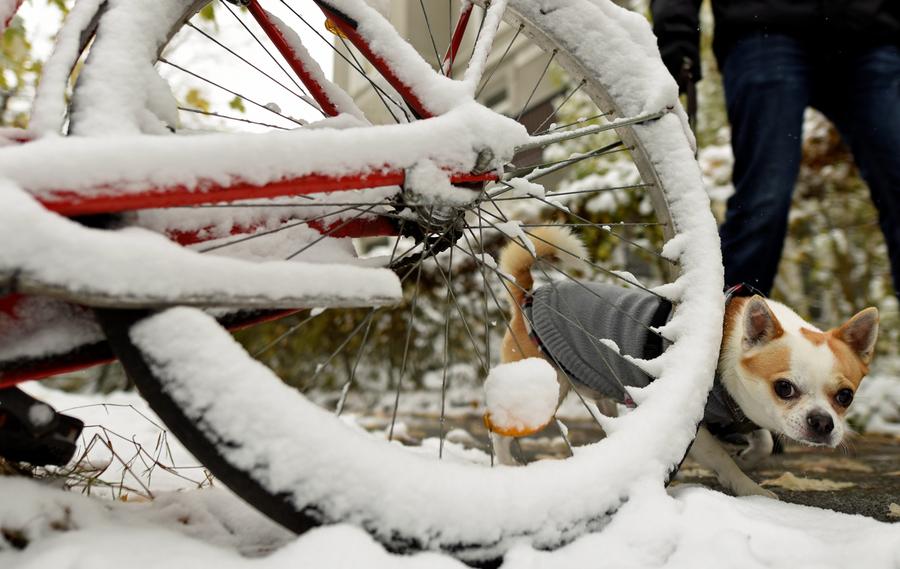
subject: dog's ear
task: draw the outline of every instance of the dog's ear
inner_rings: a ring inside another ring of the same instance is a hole
[[[743,343],[744,349],[749,349],[779,338],[784,332],[781,325],[769,307],[764,298],[758,295],[754,295],[747,302],[743,314]]]
[[[834,331],[834,335],[848,345],[857,355],[863,363],[868,364],[872,359],[877,338],[879,325],[879,314],[876,307],[869,307],[859,312]]]

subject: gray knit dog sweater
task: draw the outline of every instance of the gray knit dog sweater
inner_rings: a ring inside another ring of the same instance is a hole
[[[668,320],[672,307],[668,301],[641,289],[629,289],[610,284],[565,280],[538,287],[527,299],[523,308],[533,337],[543,352],[577,384],[626,405],[634,405],[626,389],[630,387],[644,387],[654,379],[622,355],[643,359],[651,359],[661,354],[667,347],[667,342],[650,328],[658,328]],[[717,432],[747,432],[753,428],[717,379],[706,403],[704,419]],[[618,348],[618,352],[600,340],[612,340]]]

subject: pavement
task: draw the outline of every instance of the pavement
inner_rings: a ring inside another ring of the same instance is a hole
[[[834,449],[808,447],[794,443],[785,443],[783,452],[770,456],[748,472],[751,477],[776,494],[783,501],[867,516],[886,522],[900,522],[900,437],[887,435],[851,435],[840,448]],[[570,453],[556,428],[549,428],[537,436],[520,439],[521,454],[529,461],[544,458],[563,458]],[[486,431],[478,415],[446,418],[445,432],[455,431],[457,442],[486,450]],[[437,435],[435,417],[430,415],[407,415],[399,418],[404,424],[404,443],[416,444],[423,438]],[[716,481],[712,473],[688,459],[683,465],[673,484],[700,484],[726,492]],[[603,437],[599,427],[591,421],[566,421],[571,442],[576,446],[589,443]],[[460,430],[470,433],[471,437],[459,436]],[[369,427],[379,428],[375,423]]]
[[[829,509],[845,513],[858,514],[889,522],[900,522],[900,438],[890,435],[855,435],[840,449],[815,448],[793,443],[785,445],[784,452],[773,455],[748,472],[751,477],[776,494],[784,501]],[[721,489],[710,472],[687,460],[676,483],[698,483]]]

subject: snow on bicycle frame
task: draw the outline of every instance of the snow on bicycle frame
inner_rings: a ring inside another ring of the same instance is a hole
[[[81,37],[81,42],[67,41],[48,63],[48,80],[39,90],[35,111],[36,141],[0,153],[0,172],[36,197],[48,209],[67,216],[106,214],[138,209],[183,206],[244,199],[293,196],[392,186],[407,186],[408,170],[432,172],[423,178],[426,193],[413,199],[440,201],[478,193],[455,191],[450,183],[471,184],[496,179],[492,165],[506,161],[527,137],[522,126],[472,102],[473,82],[455,82],[432,70],[413,48],[398,38],[389,23],[362,1],[321,4],[323,10],[390,81],[418,116],[427,117],[439,111],[442,116],[410,125],[370,127],[345,92],[329,82],[302,45],[297,35],[254,0],[244,2],[327,115],[345,114],[315,128],[277,134],[188,137],[150,137],[122,126],[148,123],[146,116],[133,117],[134,103],[160,87],[151,61],[146,61],[145,83],[111,91],[91,74],[116,74],[116,66],[131,65],[141,57],[121,57],[143,48],[153,54],[176,23],[171,16],[157,18],[158,29],[142,34],[133,29],[135,9],[166,11],[166,1],[149,8],[145,3],[122,0],[107,7],[94,44],[97,53],[114,55],[107,62],[98,54],[81,80],[84,98],[74,100],[73,134],[97,135],[60,137],[64,84],[86,40],[67,28],[61,37]],[[397,234],[397,228],[369,208],[371,215],[328,215],[328,221],[310,225],[338,238]],[[183,244],[223,235],[222,227],[198,226],[196,214],[188,226],[162,228]],[[274,221],[262,217],[225,229],[224,235],[252,232]],[[74,20],[75,32],[82,32],[94,21],[84,8]],[[43,289],[65,291],[63,281]],[[97,3],[84,2],[77,7],[100,9]],[[490,41],[492,33],[486,28],[482,41]],[[447,187],[443,196],[434,188]],[[184,3],[169,0],[175,8]],[[494,15],[494,32],[500,20]]]
[[[455,82],[433,71],[409,45],[397,38],[389,24],[362,1],[320,5],[325,12],[391,82],[419,118],[438,116],[407,125],[371,127],[343,90],[329,82],[296,34],[254,0],[244,3],[327,115],[338,115],[310,127],[286,133],[259,135],[209,135],[201,137],[148,136],[123,125],[148,125],[147,116],[132,116],[135,102],[160,88],[154,68],[156,49],[176,23],[172,17],[185,2],[160,2],[153,6],[127,0],[108,3],[98,24],[99,1],[81,0],[72,11],[37,94],[30,133],[16,133],[15,138],[32,141],[0,152],[1,175],[34,196],[46,209],[67,216],[88,216],[149,208],[172,207],[228,201],[343,192],[365,188],[402,187],[412,189],[407,177],[420,180],[425,193],[410,199],[435,201],[470,199],[478,193],[450,186],[455,183],[477,188],[497,177],[492,165],[508,160],[526,136],[523,127],[472,102],[473,82]],[[145,278],[132,278],[125,297],[103,278],[71,278],[36,269],[49,264],[64,267],[48,253],[61,248],[46,244],[29,248],[29,258],[13,258],[14,249],[6,252],[0,269],[13,292],[48,294],[88,305],[126,305],[204,304],[205,298],[240,307],[333,305],[315,291],[301,287],[289,295],[260,290],[229,294],[220,286],[183,286],[166,289]],[[197,212],[149,224],[182,245],[253,232],[290,221],[283,213],[272,219],[272,209],[246,209],[232,220],[208,219]],[[307,226],[333,238],[397,235],[397,223],[379,215],[386,206],[374,206],[358,213],[359,208],[321,209]],[[72,136],[60,137],[66,113],[65,88],[71,70],[91,36],[92,27],[97,29],[92,53],[115,55],[107,60],[98,54],[81,78],[78,93],[89,93],[73,102]],[[113,75],[143,58],[134,52],[154,54],[137,73],[145,82],[110,92],[92,70]],[[158,256],[165,243],[131,239],[134,259]],[[135,10],[157,10],[161,15],[154,30],[133,30]],[[382,304],[399,296],[396,290],[388,291],[377,274],[367,305]],[[136,263],[134,271],[121,259],[112,269],[136,276],[147,270]],[[84,229],[81,244],[105,239]],[[353,302],[338,289],[331,299],[348,306]],[[7,297],[4,312],[15,314],[17,299]],[[178,269],[175,262],[169,273],[184,279],[193,272]],[[67,227],[49,219],[35,227]],[[170,251],[190,265],[190,253]],[[105,258],[100,247],[91,255],[82,248],[84,256]],[[201,265],[223,265],[216,258],[199,261]],[[22,207],[26,205],[12,194],[8,197]],[[360,304],[367,298],[353,289]],[[336,280],[366,282],[366,278]],[[109,235],[108,244],[122,235]],[[492,35],[485,28],[484,42]],[[14,222],[4,228],[13,232]]]
[[[46,115],[59,115],[59,101],[42,105],[35,110],[44,131],[31,134],[41,139],[0,157],[0,171],[37,197],[47,208],[65,215],[83,215],[136,209],[327,192],[404,184],[407,169],[427,160],[439,165],[452,183],[472,183],[497,179],[490,166],[504,162],[528,137],[521,126],[473,103],[474,84],[466,81],[454,81],[432,70],[416,51],[395,34],[390,24],[361,0],[320,3],[325,12],[388,79],[419,117],[443,116],[411,125],[372,128],[360,119],[360,113],[342,90],[329,82],[301,44],[297,35],[253,0],[245,3],[328,116],[343,112],[349,115],[310,129],[300,129],[274,137],[247,135],[210,136],[186,141],[171,138],[148,140],[146,129],[163,134],[162,121],[148,128],[147,109],[134,110],[141,103],[155,106],[159,79],[154,70],[156,44],[163,43],[175,22],[162,17],[153,33],[132,31],[134,11],[148,9],[146,3],[120,0],[107,8],[97,32],[93,51],[101,52],[81,79],[80,96],[73,103],[73,133],[94,136],[98,140],[54,138],[62,124],[62,116],[48,122]],[[102,78],[90,76],[125,72],[144,77],[144,82],[104,89]],[[54,54],[62,66],[72,66],[78,55]],[[151,8],[166,14],[166,5],[183,6],[184,2],[169,0]],[[488,21],[479,44],[492,40]],[[121,69],[144,59],[147,69]],[[42,85],[38,100],[54,86]],[[488,13],[502,12],[503,1]],[[48,157],[52,157],[53,168],[47,168]]]

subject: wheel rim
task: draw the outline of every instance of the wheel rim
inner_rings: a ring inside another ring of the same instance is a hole
[[[672,217],[669,197],[663,190],[663,185],[658,173],[659,165],[652,162],[646,146],[653,147],[652,135],[656,132],[662,132],[659,124],[621,129],[619,133],[622,143],[630,149],[642,178],[640,184],[650,184],[642,187],[649,189],[651,200],[658,216],[662,221],[658,228],[667,237],[673,237],[681,228],[677,220]],[[432,277],[439,281],[449,281],[454,271],[453,260],[454,250],[458,256],[469,254],[472,258],[483,253],[483,248],[474,246],[480,243],[484,243],[484,232],[494,232],[499,219],[490,220],[485,212],[487,206],[494,207],[499,214],[503,215],[506,209],[492,200],[479,202],[476,215],[477,225],[467,221],[468,226],[463,233],[468,244],[451,247],[445,257],[449,257],[449,265],[444,268],[440,262],[433,263]],[[513,25],[513,29],[519,29],[517,24],[526,23],[526,34],[530,33],[538,43],[557,51],[556,59],[575,77],[585,77],[587,67],[577,58],[564,52],[566,43],[550,37],[532,28],[536,15],[530,12],[524,3],[514,3],[508,13]],[[406,368],[409,358],[407,353],[413,334],[419,287],[416,285],[414,294],[408,303],[411,308],[409,320],[406,326],[406,333],[401,335],[404,355],[400,368],[400,379],[396,382],[398,388],[402,385],[403,377],[409,373]],[[591,81],[584,90],[600,101],[600,106],[610,117],[622,114],[607,95],[604,86],[597,82]],[[370,337],[374,312],[367,312],[357,321],[351,324],[351,339],[355,337],[366,338]],[[503,315],[504,311],[498,299],[504,288],[482,291],[483,305],[493,302],[497,314]],[[490,357],[480,357],[478,344],[471,332],[460,331],[460,336],[469,338],[474,353],[479,355],[478,359],[482,361],[475,366],[482,368],[487,367],[485,361]],[[417,285],[421,282],[423,270],[421,263],[405,274],[410,280],[414,279]],[[452,289],[448,285],[446,295],[445,321],[450,322]],[[599,229],[605,223],[595,222],[580,215],[575,215],[576,223],[590,224],[595,229]],[[391,246],[391,257],[404,258],[403,249],[399,249],[399,240]],[[352,385],[355,372],[360,362],[360,358],[355,356],[351,358],[353,372],[345,386]],[[475,548],[482,554],[486,551],[497,551],[496,543],[486,545],[482,544]],[[477,276],[479,272],[484,280],[490,274],[490,267],[479,266],[473,273]],[[485,310],[481,319],[487,330],[487,322],[498,319],[497,315],[491,315]],[[389,439],[393,433],[398,408],[395,403],[389,430]],[[343,395],[336,406],[343,411],[347,390],[343,389]],[[672,129],[675,117],[666,117],[667,128]],[[446,394],[446,373],[444,374],[440,393]],[[622,184],[623,188],[603,188],[606,189],[630,190],[634,184]],[[559,208],[545,202],[543,206],[559,213]],[[337,346],[345,348],[351,345],[340,339]],[[269,349],[271,341],[262,346],[258,346],[256,350]],[[635,244],[635,240],[624,237],[622,242]],[[491,336],[490,329],[484,336],[489,339],[485,345],[489,345]],[[357,353],[364,353],[365,339]],[[454,548],[452,544],[444,543],[439,547]],[[307,315],[302,315],[298,323],[306,321]],[[420,543],[420,545],[433,548],[434,544]],[[335,356],[329,356],[325,362],[330,363]],[[442,413],[441,420],[441,432],[443,436],[443,417]],[[295,324],[290,324],[285,332],[289,332]],[[654,252],[658,259],[663,259],[659,252]],[[313,375],[313,379],[319,377],[318,369]],[[683,140],[680,144],[683,151],[686,145]],[[619,278],[608,273],[604,273],[610,278]],[[486,347],[484,351],[489,354],[491,347]],[[581,162],[580,160],[570,164],[573,166]],[[694,204],[698,203],[695,195],[693,199]],[[120,327],[118,334],[124,336]],[[442,409],[446,399],[442,398]],[[495,275],[497,280],[501,279],[500,275]],[[441,437],[441,447],[443,447],[443,437]],[[636,243],[639,249],[642,244]],[[713,288],[706,286],[707,291]],[[560,541],[557,535],[556,544]],[[528,226],[524,231],[528,233]],[[457,303],[456,309],[460,310]]]

